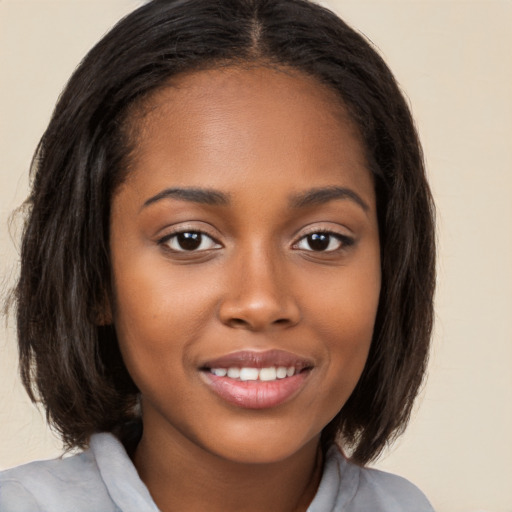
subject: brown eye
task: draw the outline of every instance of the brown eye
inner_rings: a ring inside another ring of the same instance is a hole
[[[340,249],[345,246],[353,245],[353,240],[349,237],[344,236],[336,233],[324,232],[318,232],[316,233],[312,233],[305,236],[299,240],[295,247],[302,250],[317,252],[333,252]]]
[[[202,236],[200,233],[196,233],[192,232],[193,233],[181,233],[176,236],[176,242],[182,250],[189,251],[197,250],[200,246],[202,241]]]
[[[219,244],[209,236],[204,233],[197,231],[182,231],[184,232],[175,233],[166,237],[161,241],[172,250],[178,252],[185,252],[202,251],[212,249],[220,248]]]
[[[331,235],[326,234],[322,233],[317,233],[306,236],[309,247],[314,251],[324,251],[328,249],[331,242]]]

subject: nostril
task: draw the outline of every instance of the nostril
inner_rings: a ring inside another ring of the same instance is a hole
[[[230,321],[231,326],[234,327],[242,327],[246,328],[249,325],[248,322],[242,319],[238,318],[232,318]]]
[[[231,327],[238,328],[245,328],[243,329],[251,328],[251,324],[249,321],[239,318],[232,318],[229,322],[231,326]],[[275,325],[285,325],[291,322],[290,321],[290,320],[286,318],[279,318],[272,322],[271,323]]]

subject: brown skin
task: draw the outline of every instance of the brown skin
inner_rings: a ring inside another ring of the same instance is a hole
[[[112,203],[111,245],[115,295],[114,320],[126,366],[141,392],[144,432],[133,461],[161,510],[262,511],[304,511],[314,497],[321,475],[319,440],[322,429],[344,405],[361,375],[371,342],[380,289],[380,257],[374,186],[359,136],[335,93],[308,77],[295,72],[259,67],[244,69],[234,67],[183,75],[153,95],[141,126],[129,177],[116,193]],[[245,409],[226,402],[211,391],[200,373],[201,362],[242,350],[263,351],[278,348],[313,361],[313,367],[300,390],[283,404],[265,409]],[[169,197],[143,205],[163,190],[176,187],[208,188],[229,195],[229,203],[216,205]],[[346,196],[299,207],[290,204],[290,198],[317,187],[346,187],[361,200]],[[184,252],[175,237],[162,242],[162,238],[177,231],[202,231],[201,247]],[[330,234],[326,250],[313,250],[306,235],[326,230],[354,241],[349,244]]]

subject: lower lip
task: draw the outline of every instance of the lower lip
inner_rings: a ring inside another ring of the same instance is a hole
[[[293,376],[273,381],[240,381],[226,377],[219,377],[209,372],[202,372],[204,379],[212,391],[225,401],[242,408],[253,409],[263,409],[275,407],[287,401],[297,394],[303,387],[310,372],[307,370]]]

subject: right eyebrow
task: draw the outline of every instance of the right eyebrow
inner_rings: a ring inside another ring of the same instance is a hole
[[[213,189],[197,188],[190,188],[172,188],[166,189],[153,196],[145,201],[142,207],[143,208],[155,203],[164,199],[173,198],[185,201],[193,202],[201,204],[214,205],[227,205],[230,201],[229,196],[222,192]]]
[[[353,189],[336,186],[328,186],[326,187],[314,188],[298,194],[291,197],[290,201],[292,208],[302,208],[316,205],[326,203],[333,200],[349,200],[361,207],[367,214],[370,209],[369,206]]]

